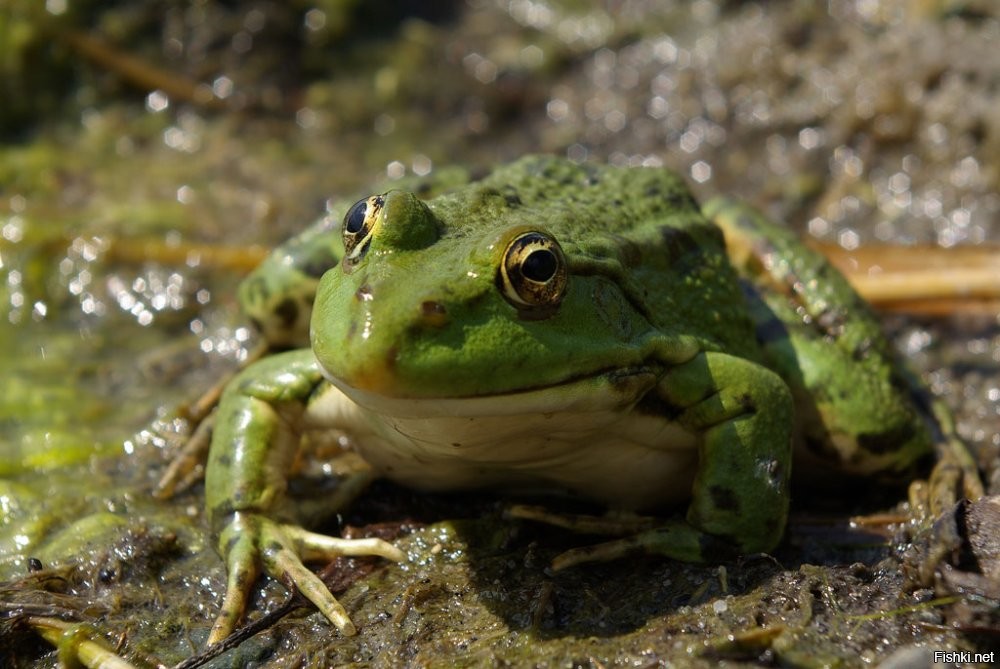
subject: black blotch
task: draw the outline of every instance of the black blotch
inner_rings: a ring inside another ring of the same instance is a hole
[[[237,543],[241,537],[234,535],[226,542],[223,552],[226,556],[230,553]],[[242,578],[240,582],[242,583]]]
[[[514,187],[509,186],[504,190],[506,191],[503,196],[508,206],[512,208],[522,205],[522,201],[518,192]]]
[[[290,326],[297,322],[299,314],[299,307],[293,299],[289,298],[285,298],[274,308],[273,312],[281,321],[284,326]]]
[[[739,402],[741,406],[748,414],[753,414],[757,412],[757,408],[752,396],[747,393],[740,395]]]
[[[618,244],[619,253],[619,257],[622,263],[627,267],[636,267],[643,261],[642,252],[639,245],[624,237],[616,235],[615,239]]]
[[[711,485],[708,490],[712,499],[713,505],[717,508],[734,514],[739,512],[739,501],[738,497],[734,491],[726,486],[718,485]]]
[[[666,195],[666,200],[673,209],[697,209],[700,207],[691,193],[685,189],[675,189]]]
[[[676,260],[692,250],[696,250],[700,247],[695,237],[685,230],[668,226],[662,226],[660,231],[668,256],[672,259]]]
[[[391,346],[386,353],[385,362],[386,368],[391,371],[395,370],[398,357],[398,348],[395,346]]]
[[[438,302],[430,300],[427,300],[422,302],[420,307],[422,315],[427,316],[443,315],[447,313],[445,306]]]

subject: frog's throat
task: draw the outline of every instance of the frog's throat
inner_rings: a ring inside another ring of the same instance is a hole
[[[633,406],[656,386],[665,369],[655,364],[627,368],[619,368],[572,379],[556,384],[522,391],[464,397],[394,397],[359,389],[336,378],[326,377],[334,386],[359,406],[382,415],[404,418],[511,416],[567,412],[584,413],[618,408],[624,411]]]

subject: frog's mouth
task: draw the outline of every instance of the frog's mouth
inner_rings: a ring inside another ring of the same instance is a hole
[[[402,418],[466,417],[540,415],[568,412],[583,413],[613,409],[627,410],[654,388],[663,372],[662,366],[644,365],[630,368],[619,368],[573,378],[547,386],[503,393],[462,397],[404,397],[388,396],[354,387],[337,378],[327,377],[330,382],[359,406],[382,415],[389,415]]]

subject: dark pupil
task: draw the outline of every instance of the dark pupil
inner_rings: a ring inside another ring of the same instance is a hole
[[[555,256],[551,251],[544,249],[539,249],[530,253],[523,263],[521,270],[522,275],[526,278],[538,282],[545,282],[552,278],[556,271],[557,267],[557,261]]]
[[[363,200],[355,204],[349,211],[345,217],[344,227],[347,232],[352,233],[357,233],[362,230],[364,224],[367,208],[367,201]]]

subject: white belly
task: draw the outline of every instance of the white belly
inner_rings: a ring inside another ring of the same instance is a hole
[[[614,508],[639,510],[675,503],[689,497],[697,463],[697,436],[662,417],[636,412],[632,406],[657,383],[655,373],[640,373],[626,379],[597,377],[554,388],[505,396],[458,399],[398,399],[375,396],[344,387],[350,396],[331,388],[310,410],[312,419],[349,431],[363,457],[384,476],[407,486],[424,490],[490,489],[518,493],[565,494],[595,500]]]

